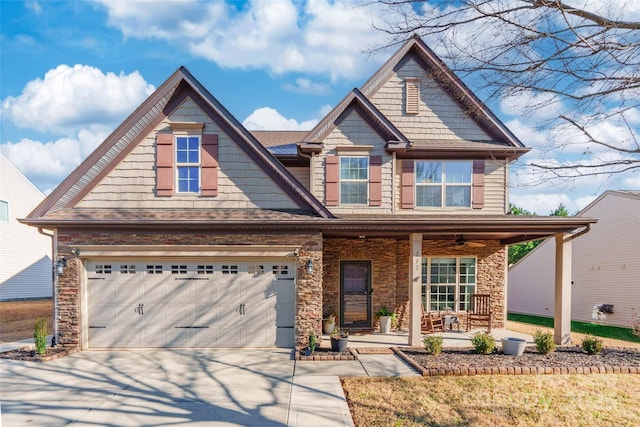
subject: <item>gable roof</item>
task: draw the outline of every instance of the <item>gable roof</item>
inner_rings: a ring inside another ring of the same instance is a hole
[[[387,129],[392,137],[388,149],[403,150],[403,155],[408,156],[413,152],[437,150],[438,154],[463,150],[470,151],[490,151],[492,155],[501,154],[508,157],[517,158],[529,150],[472,92],[437,56],[418,36],[414,35],[364,84],[360,90],[356,89],[346,97],[313,128],[305,137],[303,145],[321,144],[322,139],[335,127],[335,122],[355,100],[380,123],[379,129]],[[370,101],[369,97],[381,88],[389,79],[399,64],[410,55],[415,57],[426,70],[430,72],[433,79],[448,93],[494,141],[484,143],[482,147],[470,140],[451,147],[451,141],[429,140],[428,144],[424,141],[408,141]]]
[[[181,102],[188,96],[212,118],[293,201],[301,208],[321,217],[330,218],[332,214],[309,191],[302,187],[286,168],[261,144],[255,138],[226,108],[201,85],[185,67],[180,67],[148,98],[93,152],[27,217],[27,221],[39,218],[60,209],[69,209],[93,188],[106,175]]]
[[[357,109],[369,123],[381,136],[386,138],[387,142],[396,142],[409,143],[408,139],[383,115],[369,100],[359,89],[355,88],[318,123],[305,137],[302,147],[309,147],[315,144],[319,144],[331,131],[335,129],[342,118],[348,113],[351,108]]]

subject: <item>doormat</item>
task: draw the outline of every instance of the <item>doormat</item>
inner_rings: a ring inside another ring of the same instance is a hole
[[[389,348],[358,348],[356,349],[359,354],[393,354],[394,352]]]

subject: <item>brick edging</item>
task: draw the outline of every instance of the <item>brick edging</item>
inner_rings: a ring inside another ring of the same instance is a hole
[[[297,361],[344,361],[359,360],[358,354],[355,349],[347,348],[349,354],[338,354],[324,355],[319,352],[308,356],[304,354],[299,350],[296,349],[294,359]]]
[[[434,368],[428,369],[423,367],[408,356],[401,349],[394,347],[390,348],[402,359],[423,376],[462,376],[485,375],[546,375],[569,374],[640,374],[640,367],[632,366],[610,366],[612,365],[585,367],[548,367],[540,366],[524,367],[520,366],[514,367],[495,367],[473,368]]]

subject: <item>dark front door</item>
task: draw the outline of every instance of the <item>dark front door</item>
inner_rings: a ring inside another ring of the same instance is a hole
[[[371,328],[371,261],[341,261],[340,267],[341,275],[341,326],[348,328]]]

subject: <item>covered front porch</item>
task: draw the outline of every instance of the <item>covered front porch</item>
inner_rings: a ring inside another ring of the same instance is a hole
[[[507,248],[509,244],[547,237],[555,238],[557,251],[555,270],[556,282],[555,341],[559,344],[570,343],[571,253],[571,240],[584,233],[595,220],[578,218],[500,216],[491,218],[484,217],[415,219],[361,220],[355,226],[355,221],[342,219],[332,221],[332,228],[323,230],[322,310],[325,316],[329,313],[336,313],[338,326],[351,332],[351,337],[366,336],[377,337],[372,333],[377,327],[376,312],[384,306],[395,313],[401,333],[394,338],[394,343],[400,345],[421,346],[421,318],[425,312],[447,310],[458,316],[463,330],[466,325],[466,311],[469,307],[470,295],[477,293],[491,295],[492,319],[493,326],[498,332],[504,328],[506,319],[507,261]],[[451,344],[459,340],[467,345],[471,336],[463,334],[449,337]]]

